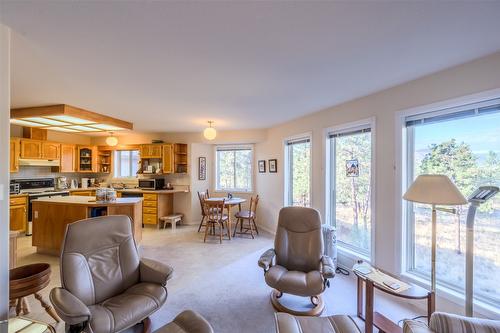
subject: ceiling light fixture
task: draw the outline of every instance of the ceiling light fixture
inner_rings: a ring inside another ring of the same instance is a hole
[[[208,140],[213,140],[215,139],[217,134],[216,129],[212,127],[212,124],[215,122],[213,121],[208,121],[209,125],[209,127],[205,128],[203,133],[204,137]]]
[[[109,135],[106,139],[106,144],[113,147],[117,145],[118,143],[118,138],[112,134],[114,133],[112,132],[110,132],[110,137]]]
[[[124,130],[133,130],[133,124],[129,122],[107,116],[79,108],[64,104],[54,105],[11,109],[11,123],[17,125],[44,128],[54,130],[58,127],[60,131],[69,132],[102,132]]]

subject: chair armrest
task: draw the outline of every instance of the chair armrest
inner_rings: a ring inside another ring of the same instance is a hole
[[[334,277],[335,275],[335,267],[332,259],[328,256],[323,256],[321,260],[320,270],[322,275],[324,279],[329,279]]]
[[[86,322],[90,320],[91,314],[89,309],[82,301],[65,289],[61,288],[53,288],[50,293],[49,298],[54,307],[55,311],[63,321],[69,325],[74,325]]]
[[[403,333],[436,333],[428,327],[425,323],[417,320],[405,320],[403,326]]]
[[[266,272],[267,272],[272,265],[273,264],[273,260],[276,255],[275,250],[273,249],[269,249],[263,253],[258,261],[258,265],[265,270],[263,271]]]
[[[166,287],[167,282],[173,275],[173,271],[174,271],[172,267],[157,261],[150,259],[142,258],[140,261],[140,281],[159,284]]]
[[[429,326],[433,331],[441,333],[441,332],[446,333],[450,332],[457,333],[465,333],[471,330],[475,332],[500,332],[500,320],[493,320],[477,318],[466,317],[454,314],[439,312],[434,312],[431,317]]]

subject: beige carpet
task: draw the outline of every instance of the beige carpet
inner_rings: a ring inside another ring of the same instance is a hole
[[[213,325],[217,333],[250,332],[266,333],[275,332],[274,323],[274,312],[269,300],[269,289],[265,284],[262,270],[257,265],[258,258],[265,249],[272,247],[272,236],[263,234],[254,240],[239,237],[219,245],[215,239],[203,244],[201,233],[196,233],[196,228],[190,226],[178,228],[176,232],[169,230],[145,229],[141,251],[143,256],[152,258],[171,265],[175,268],[175,275],[168,285],[169,296],[166,305],[152,317],[153,329],[160,327],[171,320],[184,309],[194,309],[206,317]],[[332,281],[332,285],[325,294],[326,310],[324,314],[345,313],[354,314],[356,310],[356,286],[354,277],[336,276]],[[377,294],[375,304],[377,309],[395,321],[421,314],[416,308],[386,295]],[[20,253],[19,264],[44,261],[51,263],[54,272],[51,287],[59,285],[57,258],[35,254],[28,237],[19,240]],[[34,300],[30,299],[32,310],[31,317],[50,322],[50,318]],[[290,303],[304,302],[307,304],[308,300],[287,298]],[[63,324],[57,325],[58,332],[63,332]],[[46,288],[43,294],[47,296],[50,288]]]

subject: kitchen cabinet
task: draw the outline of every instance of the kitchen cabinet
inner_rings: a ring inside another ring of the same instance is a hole
[[[60,150],[61,146],[59,143],[49,142],[42,142],[42,159],[53,160],[61,159],[60,158]]]
[[[144,159],[153,158],[162,158],[162,145],[160,144],[146,144],[140,146],[140,158]]]
[[[173,213],[173,194],[169,193],[163,193],[159,194],[151,193],[143,193],[143,224],[148,225],[152,225],[159,226],[159,217],[167,216]]]
[[[166,144],[164,145],[163,146],[162,167],[164,175],[165,174],[175,173],[174,164],[174,145],[172,144]]]
[[[175,173],[188,173],[188,148],[187,144],[183,144],[178,143],[174,144],[174,167]]]
[[[98,152],[96,146],[77,146],[77,156],[78,172],[97,172],[98,170],[97,156]]]
[[[75,172],[77,171],[76,164],[76,145],[66,144],[61,144],[60,159],[60,172]]]
[[[85,190],[78,190],[70,191],[70,195],[75,196],[94,196],[96,195],[96,191],[94,190],[87,190],[83,189]]]
[[[41,159],[42,155],[42,141],[36,140],[25,139],[21,139],[20,142],[20,157],[24,159]]]
[[[20,140],[18,139],[11,139],[10,142],[10,157],[9,161],[10,167],[10,172],[18,172],[19,170],[19,165],[20,145]]]
[[[27,225],[28,199],[26,195],[22,196],[16,196],[10,198],[10,230],[14,231],[18,231],[25,232]]]
[[[99,150],[98,153],[98,159],[97,164],[98,168],[98,172],[105,173],[110,173],[112,168],[112,161],[113,151],[109,150]]]

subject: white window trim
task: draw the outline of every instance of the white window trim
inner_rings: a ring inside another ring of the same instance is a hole
[[[288,206],[290,205],[288,201],[289,197],[289,193],[290,187],[289,181],[290,177],[289,162],[287,143],[289,141],[301,139],[310,139],[310,158],[309,189],[309,197],[310,203],[309,207],[313,207],[312,177],[313,169],[313,133],[310,131],[304,133],[291,136],[288,137],[283,140],[284,160],[284,173],[284,199],[283,197],[284,206]]]
[[[120,177],[115,175],[115,166],[117,162],[115,156],[115,152],[120,151],[131,151],[135,150],[139,151],[139,149],[117,149],[112,151],[113,157],[112,155],[113,162],[112,175],[113,173],[112,181],[130,181],[135,180],[138,178],[137,175],[130,176],[126,177]]]
[[[371,197],[371,234],[370,255],[369,257],[362,253],[359,253],[350,248],[343,247],[341,244],[338,244],[338,250],[341,255],[351,259],[355,257],[376,265],[376,231],[377,227],[376,216],[376,167],[377,163],[376,158],[376,117],[370,117],[356,121],[328,127],[323,130],[324,158],[323,165],[325,165],[323,179],[325,179],[325,219],[326,223],[331,223],[331,218],[332,214],[331,209],[332,207],[331,202],[332,198],[330,185],[331,183],[331,160],[332,158],[330,150],[329,134],[333,132],[344,131],[366,126],[370,126],[371,140],[371,182],[372,186]]]
[[[494,89],[478,93],[407,109],[396,112],[395,117],[395,181],[395,215],[397,219],[401,219],[401,223],[396,223],[396,235],[400,235],[396,239],[395,263],[398,271],[396,273],[400,276],[423,287],[429,287],[429,283],[417,275],[406,271],[407,263],[407,255],[406,250],[408,245],[407,240],[407,220],[405,217],[406,211],[404,201],[402,198],[404,189],[404,178],[406,181],[406,173],[407,167],[406,163],[407,147],[405,128],[405,117],[432,112],[436,112],[443,109],[459,107],[466,104],[478,103],[489,99],[500,98],[500,89]],[[438,283],[437,288],[440,296],[460,306],[464,304],[465,296],[441,285]],[[474,303],[474,312],[490,317],[495,317],[500,314],[500,310],[494,309],[489,305],[477,300]]]
[[[213,192],[218,193],[227,193],[229,192],[235,194],[235,193],[244,194],[253,194],[255,190],[255,177],[254,173],[255,155],[254,144],[220,144],[218,145],[214,145],[214,166],[213,171],[214,169],[214,175]],[[242,191],[241,189],[222,189],[218,188],[218,166],[217,149],[223,147],[221,148],[231,149],[229,148],[245,149],[247,148],[251,150],[252,154],[250,171],[251,175],[251,185],[250,189],[246,191]]]

